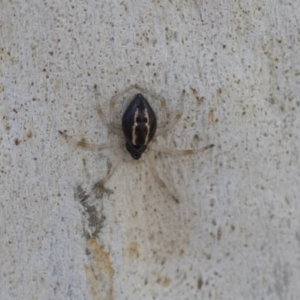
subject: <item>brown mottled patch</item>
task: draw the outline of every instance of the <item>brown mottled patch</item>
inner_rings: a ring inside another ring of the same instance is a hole
[[[149,236],[149,241],[154,241],[155,236],[154,233],[151,233]]]
[[[134,259],[138,259],[140,255],[139,252],[138,247],[138,243],[136,242],[132,242],[128,245],[127,249],[127,252],[129,256],[130,257]]]
[[[200,105],[204,102],[205,98],[203,96],[201,97],[198,96],[196,97],[198,105]]]
[[[208,254],[207,252],[206,257],[209,261],[212,257],[211,254]]]
[[[157,283],[159,283],[161,285],[166,287],[170,285],[171,281],[170,278],[169,278],[166,276],[158,278]]]
[[[88,148],[89,144],[84,140],[86,139],[83,139],[77,143],[78,146],[84,148]]]
[[[205,98],[203,96],[201,97],[199,96],[197,90],[191,87],[191,89],[197,101],[198,105],[201,105],[204,101]]]
[[[177,113],[175,117],[176,120],[179,120],[181,118],[182,114],[183,113]]]
[[[212,108],[209,112],[208,117],[208,125],[210,125],[214,123],[214,111]]]
[[[104,114],[101,108],[99,107],[98,106],[97,111],[100,117],[104,117]]]
[[[186,149],[188,150],[183,150],[183,154],[185,155],[189,155],[194,153],[194,150],[190,149]]]
[[[161,107],[164,108],[166,107],[166,101],[163,97],[161,100]]]
[[[164,181],[157,177],[156,179],[158,183],[161,187],[162,188],[166,188],[167,187]]]
[[[203,285],[203,281],[201,277],[198,279],[197,286],[200,291]]]
[[[3,116],[2,118],[3,126],[5,129],[6,130],[10,130],[11,127],[10,126],[8,122],[8,120],[7,116]]]
[[[14,141],[15,145],[19,145],[20,144],[20,140],[17,138],[15,138]]]
[[[268,100],[270,104],[273,104],[271,105],[275,104],[275,98],[274,97],[270,97]]]
[[[218,228],[217,235],[217,239],[220,240],[222,236],[222,229],[220,228]]]
[[[30,138],[32,137],[33,133],[31,129],[30,128],[27,132],[27,137]]]
[[[105,250],[104,246],[99,244],[96,238],[92,237],[87,243],[87,248],[90,252],[92,257],[90,265],[86,266],[85,269],[89,283],[90,289],[90,295],[92,299],[114,300],[114,292],[113,283],[114,271],[109,252]]]

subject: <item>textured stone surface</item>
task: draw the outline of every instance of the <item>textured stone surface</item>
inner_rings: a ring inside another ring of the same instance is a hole
[[[0,189],[1,195],[0,218],[0,299],[175,299],[298,299],[300,292],[300,201],[299,135],[300,129],[300,62],[299,1],[177,1],[52,1],[2,1],[0,5],[0,119]],[[197,148],[212,143],[216,145],[213,149],[191,156],[158,155],[154,161],[157,172],[180,201],[178,205],[158,186],[144,162],[134,163],[129,158],[121,164],[104,189],[92,192],[93,184],[102,178],[122,150],[88,151],[73,147],[58,135],[58,130],[65,130],[75,139],[99,144],[119,138],[109,132],[97,114],[98,104],[107,115],[109,108],[109,98],[132,84],[138,84],[165,97],[172,111],[182,107],[179,99],[182,89],[186,90],[182,119],[169,134],[157,139],[158,144],[176,148]],[[99,85],[100,103],[95,102],[93,84]],[[83,204],[79,201],[90,196]]]

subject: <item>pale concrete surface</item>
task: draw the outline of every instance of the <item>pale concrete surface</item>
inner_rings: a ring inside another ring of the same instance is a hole
[[[0,299],[173,299],[300,299],[300,214],[299,199],[300,189],[299,146],[300,118],[299,1],[87,1],[23,1],[2,1],[0,5],[0,100],[0,142],[1,198],[0,221]],[[75,149],[58,136],[58,130],[65,130],[76,139],[84,138],[96,144],[114,139],[97,115],[93,91],[93,84],[99,84],[102,108],[108,113],[110,96],[135,83],[165,96],[171,108],[176,109],[182,88],[187,91],[183,117],[171,133],[158,139],[159,144],[180,148],[199,147],[215,142],[215,148],[204,153],[186,157],[157,156],[155,163],[157,171],[180,200],[178,205],[160,189],[145,164],[128,161],[121,164],[101,194],[91,192],[93,184],[104,176],[118,154],[118,150],[95,152]],[[79,201],[87,195],[91,195],[83,205]]]

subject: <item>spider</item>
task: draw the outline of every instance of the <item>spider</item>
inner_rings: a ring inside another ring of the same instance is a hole
[[[169,130],[173,128],[183,113],[179,112],[170,120],[168,120],[169,114],[168,115],[165,99],[137,85],[132,85],[110,99],[110,117],[108,121],[100,106],[97,111],[104,124],[107,126],[110,131],[125,139],[125,148],[134,160],[140,160],[145,151],[152,150],[159,152],[170,154],[177,154],[188,155],[204,151],[214,146],[213,144],[197,149],[185,149],[183,150],[171,149],[164,146],[152,143],[153,138],[157,136],[166,134]],[[118,124],[112,120],[112,114],[118,100],[135,88],[138,92],[133,98],[125,110],[122,116],[122,124]],[[121,144],[114,142],[110,142],[98,145],[88,143],[83,140],[77,142],[64,132],[58,131],[65,139],[82,148],[93,150],[99,150],[111,148],[119,148]],[[178,203],[179,201],[168,188],[164,181],[160,178],[156,170],[153,166],[153,158],[147,156],[147,164],[154,178],[161,188],[167,191],[170,196]],[[165,116],[165,121],[159,124],[155,113],[150,104],[143,95],[151,95],[151,98],[160,100],[160,104]],[[103,187],[113,174],[124,157],[124,154],[114,162],[104,178],[95,184],[94,188]],[[99,94],[97,85],[94,86],[96,100],[99,104]],[[182,102],[186,91],[183,90],[181,97]]]

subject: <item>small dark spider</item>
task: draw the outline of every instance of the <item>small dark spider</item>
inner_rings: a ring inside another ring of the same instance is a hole
[[[110,114],[112,114],[116,101],[131,90],[135,89],[141,92],[135,95],[123,114],[122,119],[122,125],[117,124],[110,119],[109,123],[100,107],[97,110],[102,120],[112,132],[126,139],[125,145],[126,149],[134,160],[139,160],[145,151],[149,149],[170,154],[179,154],[188,155],[200,152],[213,147],[213,143],[207,146],[199,149],[173,150],[157,144],[150,143],[155,136],[162,135],[169,131],[181,117],[182,113],[177,113],[171,122],[165,113],[165,122],[162,124],[157,124],[157,118],[152,108],[147,100],[142,94],[142,93],[150,95],[153,98],[160,99],[160,103],[163,109],[166,109],[166,102],[163,98],[151,93],[135,84],[126,89],[122,92],[114,96],[110,101]],[[79,142],[74,140],[63,132],[59,131],[60,134],[67,140],[85,149],[100,150],[115,147],[120,147],[119,143],[113,142],[97,145],[87,143],[83,140]],[[179,202],[170,191],[164,181],[159,176],[153,166],[153,158],[150,157],[147,162],[150,170],[158,184],[169,193],[176,202]],[[120,156],[112,166],[105,177],[97,183],[95,184],[94,188],[103,186],[113,174],[119,164],[124,157]],[[97,89],[97,85],[94,86],[97,103],[99,103],[98,99],[99,95]],[[182,98],[184,97],[185,92],[183,89]]]

